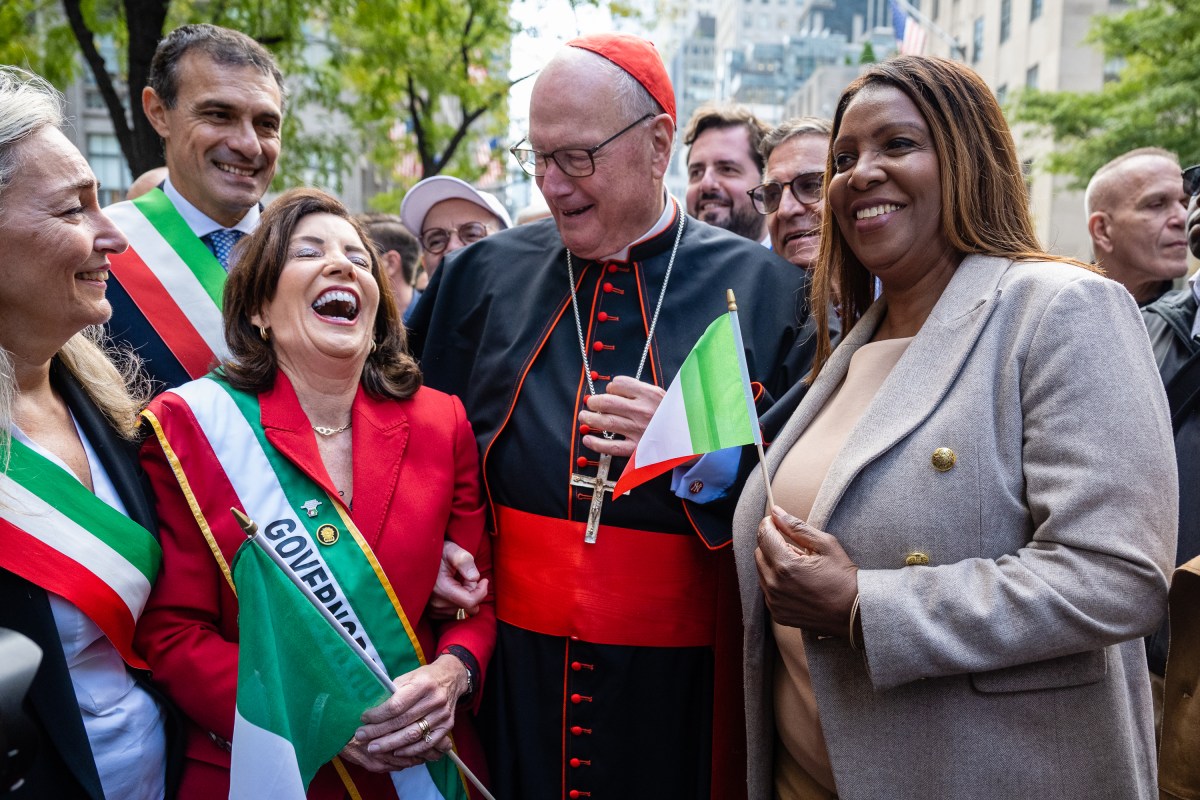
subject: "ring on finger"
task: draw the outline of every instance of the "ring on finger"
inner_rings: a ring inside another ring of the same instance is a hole
[[[416,723],[424,737],[425,735],[427,742],[431,727],[426,718],[422,717]]]
[[[432,732],[425,732],[423,738],[426,743],[432,743],[433,739]]]

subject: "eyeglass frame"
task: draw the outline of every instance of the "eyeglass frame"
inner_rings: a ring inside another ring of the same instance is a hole
[[[537,151],[530,147],[522,148],[520,144],[528,142],[528,136],[508,149],[524,172],[532,177],[544,177],[545,170],[539,175],[536,171],[536,162],[539,155],[547,165],[552,160],[565,175],[578,178],[587,177],[595,173],[595,154],[604,147],[643,122],[658,116],[653,113],[647,113],[627,126],[600,143],[589,148],[570,147],[548,152]],[[558,154],[571,151],[585,153],[588,157],[590,168],[582,174],[575,174],[567,170],[557,158]],[[525,152],[531,154],[532,164],[527,164],[517,152]]]
[[[418,239],[422,249],[432,255],[439,255],[445,252],[449,245],[452,236],[456,236],[465,245],[471,244],[489,236],[493,231],[483,222],[473,220],[464,223],[456,228],[449,229],[445,228],[429,228],[422,231]],[[435,250],[427,246],[425,240],[426,236],[435,232],[446,233],[446,243],[439,249]],[[469,241],[463,236],[462,229],[476,225],[480,226],[484,231],[483,235]]]
[[[1190,198],[1200,193],[1200,163],[1182,170],[1181,175],[1183,182],[1183,190]]]
[[[796,182],[806,178],[819,177],[823,188],[824,182],[824,171],[799,173],[794,178],[787,182],[767,181],[754,187],[746,192],[750,198],[755,209],[760,215],[766,216],[776,212],[782,202],[783,196],[783,188],[789,190],[796,201],[806,205],[812,205],[819,202],[823,199],[823,192],[809,199],[800,196]],[[779,199],[773,208],[767,210],[766,198],[758,199],[755,195],[763,192],[767,186],[780,186],[780,194]]]

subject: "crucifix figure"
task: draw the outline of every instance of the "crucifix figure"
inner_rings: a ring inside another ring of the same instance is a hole
[[[570,482],[572,486],[587,488],[593,491],[584,540],[587,545],[596,543],[604,495],[605,492],[612,493],[615,487],[615,481],[607,480],[612,458],[610,454],[602,454],[599,459],[597,473],[594,477],[572,473]]]

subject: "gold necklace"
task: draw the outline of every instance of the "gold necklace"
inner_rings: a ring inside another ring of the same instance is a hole
[[[313,425],[312,429],[318,434],[325,437],[330,437],[346,430],[351,427],[352,422],[348,422],[339,428],[332,428]]]

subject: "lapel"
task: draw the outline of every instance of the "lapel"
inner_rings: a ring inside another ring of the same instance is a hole
[[[399,476],[399,467],[406,448],[409,426],[403,403],[370,397],[360,385],[352,406],[352,437],[354,496],[355,511],[350,515],[368,543],[374,547],[382,531]],[[300,405],[291,382],[280,370],[275,385],[260,396],[261,419],[268,441],[333,498],[338,499],[337,491],[322,461],[311,424]]]
[[[929,316],[849,436],[827,474],[816,499],[808,522],[822,530],[848,486],[866,466],[880,457],[927,419],[946,396],[995,308],[999,282],[1011,263],[1007,259],[969,255],[960,265]],[[882,299],[873,304],[835,352],[792,419],[781,432],[768,455],[768,468],[772,475],[785,455],[845,378],[853,353],[871,338],[883,318],[887,306]]]
[[[128,516],[158,537],[157,520],[145,489],[142,476],[137,467],[136,452],[132,444],[121,437],[113,428],[101,410],[97,407],[77,380],[56,357],[51,363],[51,381],[54,388],[59,392],[92,446],[126,508]]]

